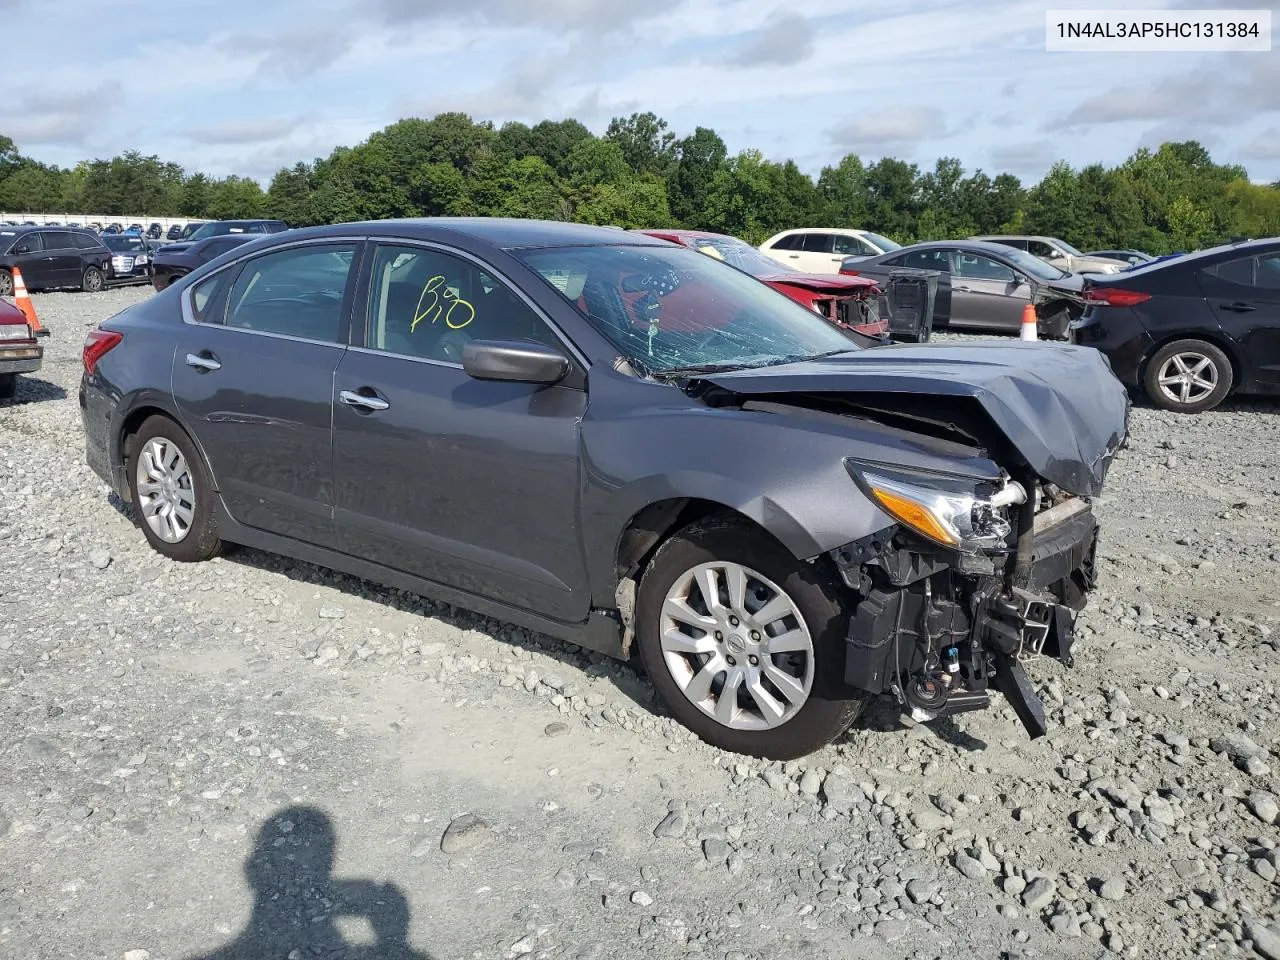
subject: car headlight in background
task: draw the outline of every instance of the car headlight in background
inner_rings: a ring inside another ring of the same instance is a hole
[[[146,265],[149,261],[149,257],[144,254],[136,257],[134,261],[135,266]]]
[[[11,341],[28,340],[33,339],[29,324],[4,324],[0,326],[0,341]]]
[[[931,541],[964,553],[976,553],[1001,548],[1006,544],[1012,528],[1007,516],[1008,506],[1025,502],[1027,495],[1022,485],[1012,481],[990,496],[980,496],[960,478],[899,473],[878,467],[867,469],[855,468],[857,479],[876,504],[897,522]]]

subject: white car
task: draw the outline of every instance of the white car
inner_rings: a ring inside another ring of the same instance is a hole
[[[899,249],[900,245],[889,239],[865,230],[841,228],[801,228],[783,231],[766,240],[759,248],[762,253],[781,264],[812,274],[838,274],[843,260],[851,256],[873,256]]]

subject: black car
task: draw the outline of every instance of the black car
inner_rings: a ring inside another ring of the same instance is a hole
[[[63,288],[77,288],[91,292],[101,290],[109,272],[111,255],[101,239],[88,230],[25,226],[0,229],[0,296],[13,296],[12,268],[19,267],[27,290]]]
[[[1065,339],[1072,320],[1083,312],[1082,277],[1062,270],[1025,251],[992,242],[966,240],[923,242],[870,257],[850,257],[841,263],[841,275],[866,277],[883,286],[896,270],[933,271],[939,275],[932,322],[937,326],[1018,333],[1026,304],[1035,305],[1039,335],[1051,339]]]
[[[257,238],[92,329],[85,343],[80,400],[89,465],[129,503],[151,547],[175,561],[208,560],[227,543],[252,545],[432,596],[621,658],[637,654],[670,711],[684,724],[721,748],[780,759],[801,756],[841,734],[871,697],[894,690],[920,720],[987,707],[991,688],[1002,690],[1033,737],[1045,733],[1045,714],[1020,663],[1041,653],[1071,660],[1072,624],[1092,585],[1097,524],[1090,506],[1127,431],[1128,396],[1096,350],[1046,343],[858,346],[814,311],[695,250],[604,226],[480,218],[337,224]]]
[[[195,242],[170,243],[158,248],[151,257],[150,274],[152,284],[156,290],[163,290],[175,281],[200,266],[215,259],[230,250],[252,240],[261,238],[261,234],[236,233],[219,235]]]
[[[105,236],[102,241],[112,254],[110,271],[108,277],[109,281],[121,283],[147,281],[151,274],[150,264],[155,252],[159,247],[145,237],[131,234]]]
[[[152,222],[144,233],[148,238],[153,240],[160,239],[164,233],[164,229],[161,224],[157,222]]]
[[[184,227],[175,224],[169,228],[165,235],[168,240],[173,241],[180,240],[183,234]]]
[[[1152,401],[1163,408],[1192,414],[1212,409],[1231,393],[1280,395],[1280,238],[1222,246],[1132,268],[1120,274],[1087,278],[1084,293],[1089,308],[1073,327],[1075,341],[1105,352],[1117,376],[1130,387],[1143,390]]]

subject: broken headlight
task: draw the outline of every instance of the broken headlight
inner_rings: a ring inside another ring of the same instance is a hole
[[[1011,531],[1007,508],[1026,499],[1025,490],[1016,482],[1009,482],[991,496],[981,496],[961,478],[896,473],[877,467],[872,469],[859,469],[856,474],[862,485],[877,505],[898,522],[931,541],[965,553],[978,553],[1004,547]]]

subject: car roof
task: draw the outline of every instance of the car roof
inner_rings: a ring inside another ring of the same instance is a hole
[[[994,238],[1028,240],[1056,241],[1057,238],[1044,235],[1001,234],[987,234],[969,238],[975,240],[981,240]]]
[[[839,227],[808,227],[804,228],[793,228],[781,231],[776,236],[795,234],[828,233],[843,235],[849,235],[862,236],[869,232],[863,229]]]
[[[439,239],[454,236],[463,236],[503,250],[545,247],[619,245],[662,247],[668,245],[667,241],[616,227],[598,226],[555,221],[475,217],[434,217],[394,219],[337,224],[331,226],[294,229],[287,235],[292,239],[314,236],[330,236],[354,232],[414,239]]]
[[[982,240],[969,239],[960,240],[926,241],[891,251],[882,256],[892,256],[917,250],[938,249],[959,249],[966,250],[976,253],[987,253],[1002,256],[1009,256],[1011,248],[998,243]]]
[[[1107,280],[1122,280],[1142,275],[1169,267],[1183,267],[1190,263],[1194,264],[1227,253],[1236,253],[1240,256],[1248,256],[1280,249],[1280,239],[1275,237],[1224,244],[1203,250],[1177,255],[1170,255],[1134,266],[1120,274],[1107,275]]]
[[[675,237],[685,240],[712,239],[732,240],[741,243],[746,243],[731,235],[710,231],[706,231],[676,228],[667,229],[661,228],[647,228],[634,230],[629,232],[662,238],[667,237]]]

